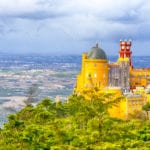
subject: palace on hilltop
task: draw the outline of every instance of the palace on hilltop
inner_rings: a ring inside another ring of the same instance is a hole
[[[132,63],[132,53],[131,48],[132,42],[130,41],[120,41],[120,45],[119,56],[117,61],[113,63],[109,63],[106,53],[99,47],[98,42],[95,47],[92,47],[90,51],[87,53],[83,53],[82,56],[82,63],[81,72],[78,74],[77,79],[75,90],[76,93],[83,94],[83,91],[92,89],[97,88],[101,90],[105,93],[105,92],[114,94],[119,93],[125,97],[122,101],[118,102],[117,106],[109,110],[110,115],[113,117],[117,117],[123,119],[127,119],[129,115],[137,112],[138,111],[142,111],[142,107],[146,102],[150,101],[150,68],[134,68],[133,64]]]

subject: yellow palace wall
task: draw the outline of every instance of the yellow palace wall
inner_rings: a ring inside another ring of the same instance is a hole
[[[150,69],[131,69],[130,72],[130,84],[131,88],[133,88],[138,86],[141,87],[139,86],[143,87],[146,87],[149,83],[150,85]]]

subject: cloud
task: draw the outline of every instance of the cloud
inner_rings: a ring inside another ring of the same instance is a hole
[[[31,19],[37,19],[37,18],[41,19],[54,17],[64,16],[68,17],[69,16],[79,15],[88,17],[88,15],[92,15],[100,18],[106,20],[106,19],[115,20],[120,20],[118,19],[124,20],[133,19],[138,17],[140,12],[147,11],[149,11],[147,5],[147,3],[149,4],[150,3],[145,1],[147,0],[137,0],[139,1],[133,0],[116,0],[114,3],[114,0],[104,0],[106,1],[100,0],[92,0],[92,2],[89,0],[60,0],[62,1],[54,0],[4,0],[0,2],[0,14],[1,16],[12,17],[21,17]]]
[[[61,7],[59,7],[61,3],[61,1],[57,6],[56,0],[22,0],[7,0],[3,1],[0,1],[0,16],[2,17],[13,18],[32,19],[37,19],[42,20],[48,18],[61,16],[63,15],[63,11],[61,11]]]
[[[35,44],[37,40],[42,43],[49,42],[45,39],[49,37],[50,44],[55,44],[55,38],[57,43],[61,43],[66,44],[70,43],[70,48],[72,44],[79,43],[79,41],[88,43],[89,42],[99,40],[111,42],[117,41],[121,38],[123,39],[128,38],[135,39],[141,41],[149,41],[150,37],[149,29],[150,21],[150,5],[150,1],[146,0],[91,0],[28,0],[0,0],[0,34],[6,41],[11,39],[17,43],[18,38],[24,40],[29,40],[34,41],[33,44]]]

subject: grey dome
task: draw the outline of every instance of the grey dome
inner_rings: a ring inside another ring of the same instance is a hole
[[[96,47],[92,47],[90,51],[88,53],[87,58],[90,59],[107,59],[107,57],[105,53],[102,49],[98,47],[98,43],[97,42]]]

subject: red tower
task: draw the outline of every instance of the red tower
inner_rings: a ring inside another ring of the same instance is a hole
[[[120,41],[120,46],[119,57],[122,58],[129,58],[131,68],[132,66],[133,68],[131,56],[132,54],[131,48],[132,42],[130,41]]]

